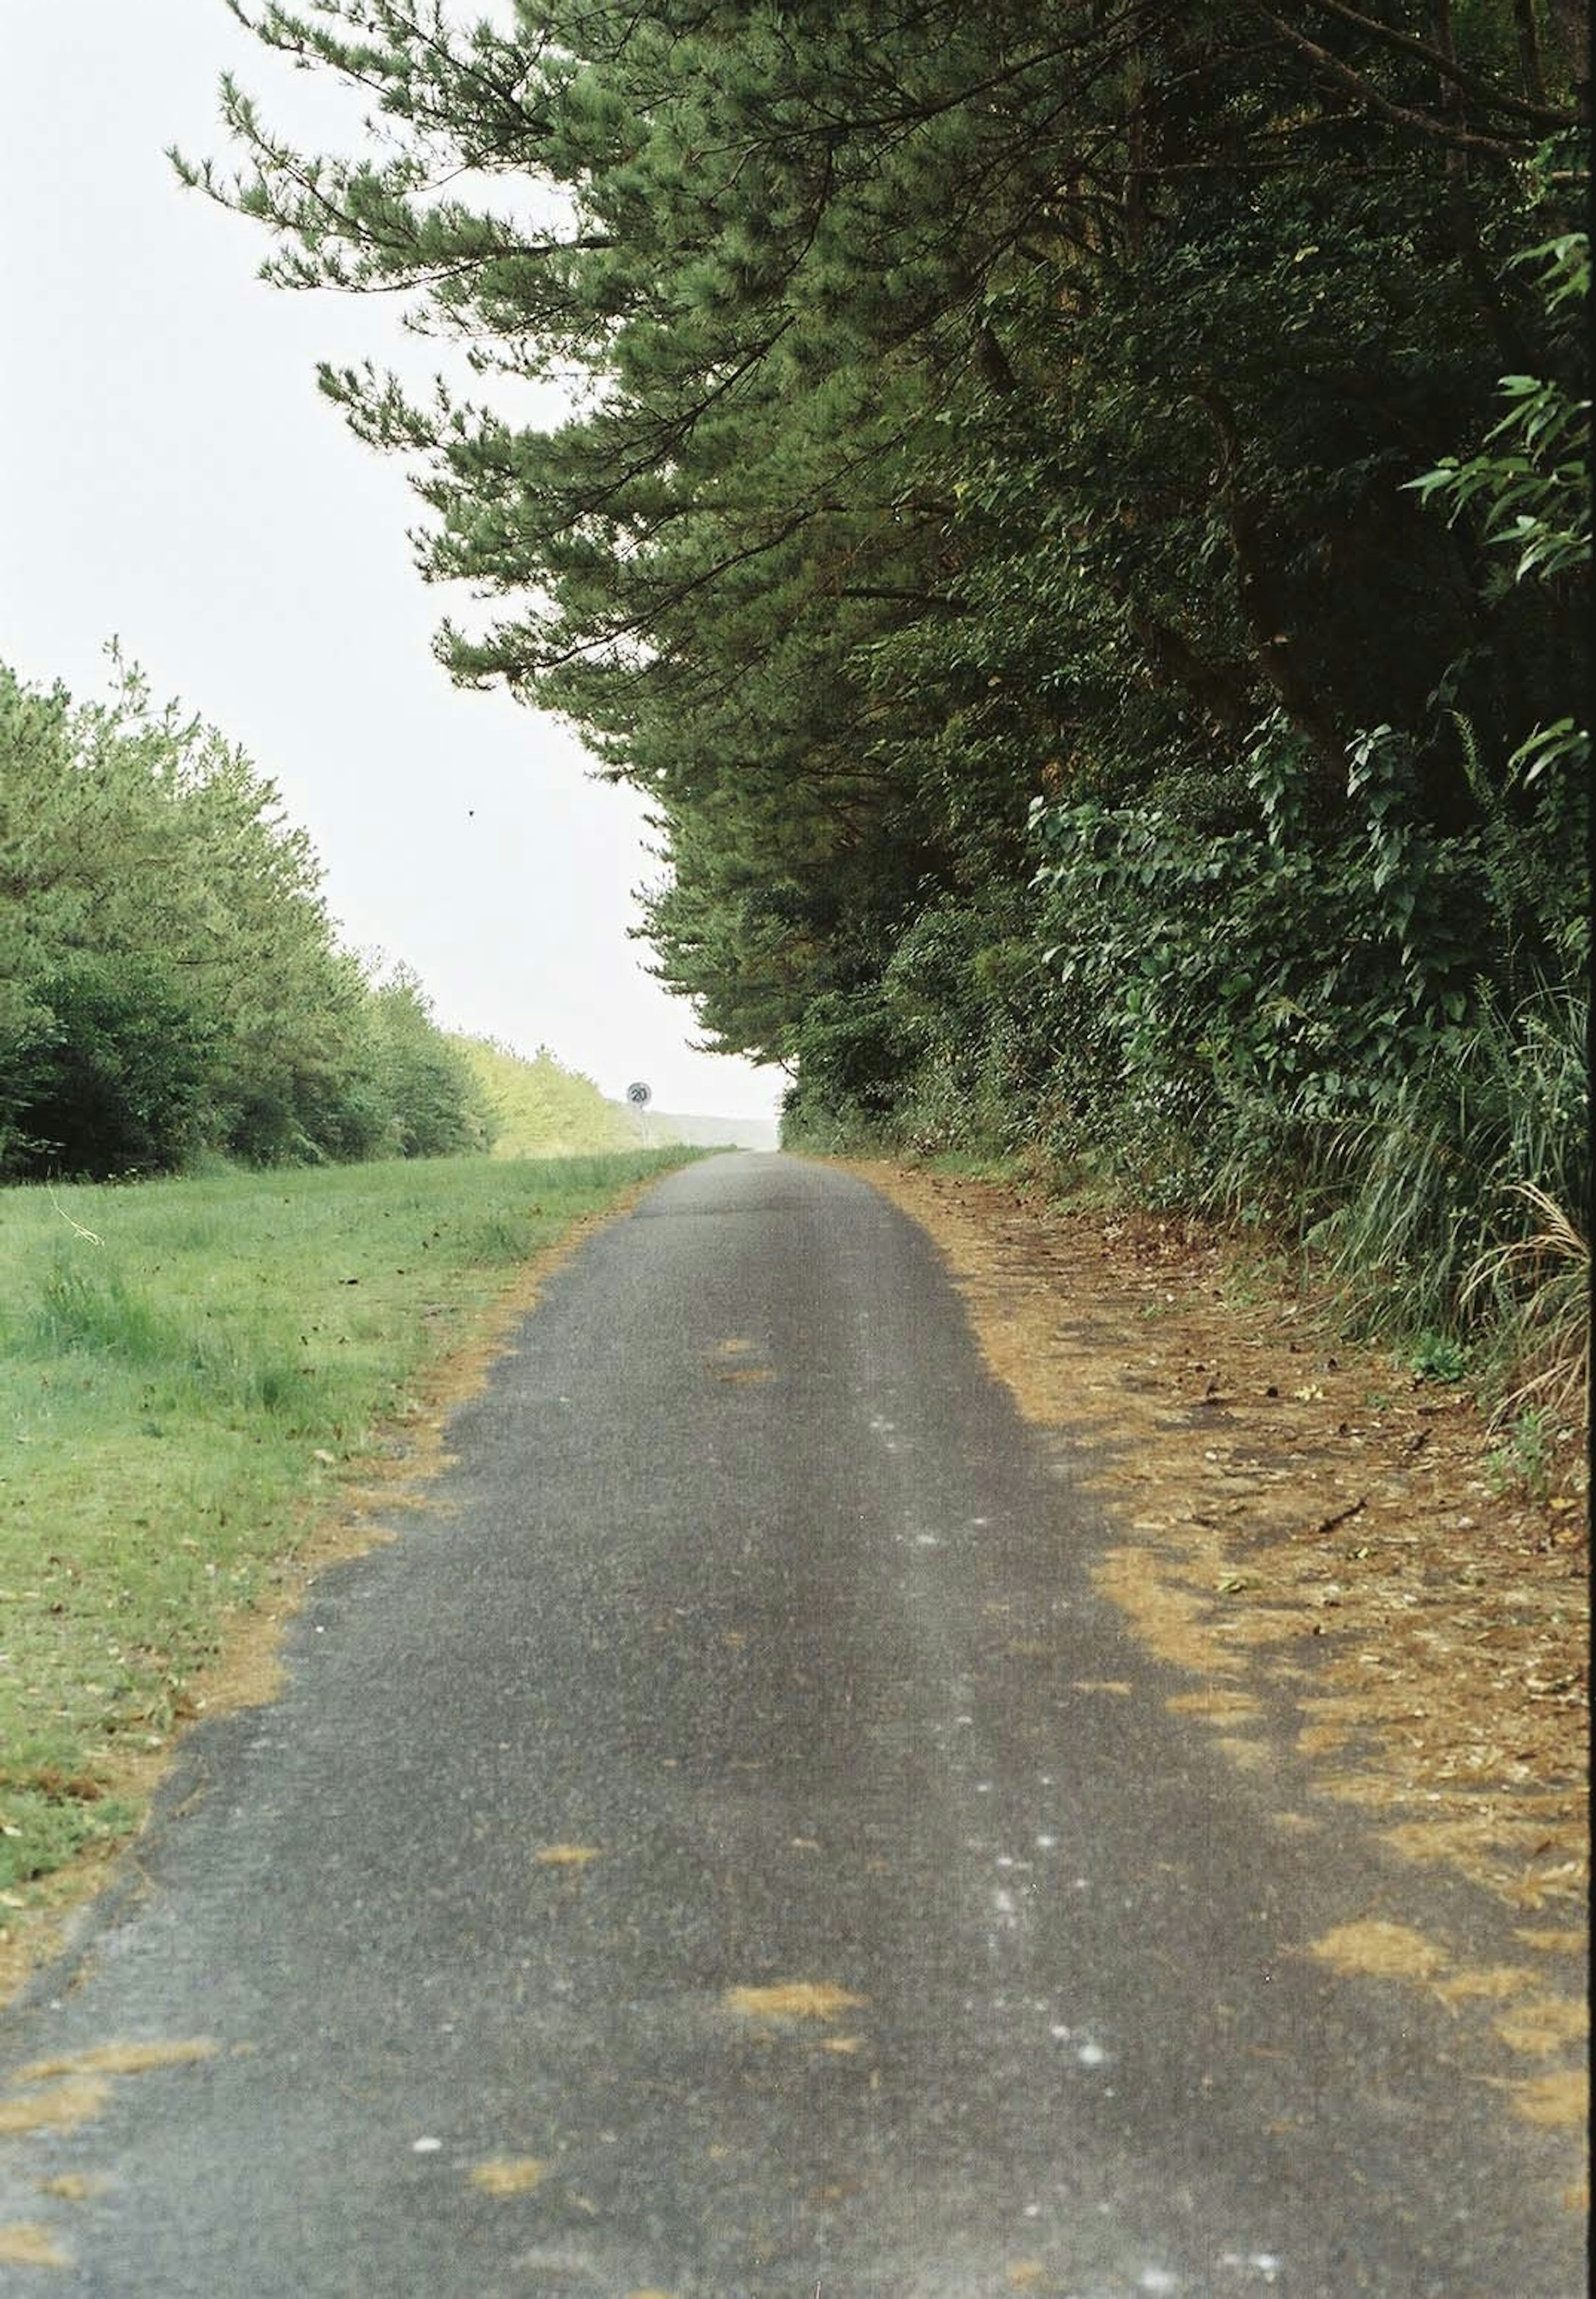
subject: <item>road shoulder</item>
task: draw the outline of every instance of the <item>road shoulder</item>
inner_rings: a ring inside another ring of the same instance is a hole
[[[1482,1416],[1464,1391],[1416,1380],[1384,1354],[1350,1345],[1310,1304],[1267,1292],[1241,1300],[1221,1243],[1179,1222],[1064,1210],[989,1183],[874,1162],[851,1165],[932,1235],[960,1291],[985,1359],[1031,1423],[1079,1440],[1085,1476],[1113,1530],[1093,1574],[1145,1648],[1184,1681],[1168,1703],[1259,1785],[1284,1751],[1309,1791],[1281,1825],[1373,1831],[1392,1858],[1391,1902],[1317,1946],[1333,1971],[1422,1986],[1488,2026],[1492,2072],[1516,2112],[1535,2122],[1584,2128],[1588,1823],[1588,1549],[1581,1496],[1540,1503],[1500,1489]],[[1457,1876],[1490,1896],[1510,1921],[1512,1960],[1481,1963],[1467,1940],[1437,1941],[1403,1918],[1402,1872],[1415,1880]]]

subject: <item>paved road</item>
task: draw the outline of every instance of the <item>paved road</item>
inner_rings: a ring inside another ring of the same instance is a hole
[[[1583,2286],[1562,2143],[1509,2122],[1493,2089],[1461,2078],[1448,2017],[1410,1990],[1335,1980],[1292,1948],[1368,1907],[1380,1874],[1268,1827],[1268,1797],[1163,1708],[1166,1682],[1091,1590],[1092,1510],[987,1378],[931,1247],[861,1183],[782,1158],[723,1157],[673,1175],[568,1266],[454,1436],[459,1462],[393,1546],[326,1578],[294,1632],[287,1697],[195,1735],[129,1893],[0,2036],[0,2067],[113,2045],[212,2041],[212,2055],[108,2076],[95,2112],[69,2130],[0,2141],[0,2222],[37,2221],[71,2266],[11,2270],[14,2287],[118,2299],[474,2299],[572,2294],[713,2299],[1567,2299]]]

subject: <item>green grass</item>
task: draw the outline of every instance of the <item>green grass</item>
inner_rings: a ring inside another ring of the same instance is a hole
[[[60,1866],[87,1841],[124,1834],[137,1814],[112,1794],[118,1750],[162,1746],[187,1709],[190,1681],[219,1652],[228,1618],[252,1606],[350,1466],[370,1456],[381,1431],[411,1414],[411,1384],[461,1340],[521,1264],[587,1214],[690,1152],[632,1152],[521,1163],[478,1158],[180,1179],[128,1186],[0,1190],[0,1926],[29,1882]]]

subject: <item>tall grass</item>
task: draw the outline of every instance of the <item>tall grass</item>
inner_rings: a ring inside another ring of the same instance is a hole
[[[1513,1185],[1535,1223],[1530,1233],[1487,1249],[1472,1266],[1462,1293],[1465,1307],[1484,1298],[1492,1306],[1512,1382],[1498,1400],[1498,1419],[1531,1412],[1585,1439],[1590,1401],[1591,1251],[1589,1236],[1546,1192],[1529,1182]]]
[[[1457,1032],[1367,1119],[1339,1130],[1325,1142],[1319,1183],[1336,1202],[1311,1235],[1354,1316],[1366,1325],[1405,1334],[1451,1333],[1471,1343],[1484,1382],[1500,1403],[1534,1394],[1555,1401],[1571,1435],[1584,1435],[1588,1417],[1590,1144],[1587,1058],[1588,999],[1572,990],[1542,991],[1512,1008],[1488,1006],[1473,1029]]]
[[[411,1390],[427,1365],[457,1343],[520,1264],[630,1185],[692,1153],[633,1151],[627,1155],[516,1163],[481,1158],[208,1176],[118,1187],[0,1190],[0,1891],[46,1874],[87,1839],[124,1830],[132,1808],[114,1793],[118,1750],[162,1742],[189,1706],[192,1678],[219,1649],[228,1618],[257,1599],[338,1476],[414,1413]]]

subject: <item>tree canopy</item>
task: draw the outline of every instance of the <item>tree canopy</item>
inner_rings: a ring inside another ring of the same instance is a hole
[[[603,768],[647,793],[666,861],[647,918],[661,977],[694,1000],[712,1043],[793,1068],[792,1124],[814,1134],[1058,1145],[1197,1190],[1313,1166],[1326,1127],[1360,1123],[1453,1035],[1584,983],[1584,619],[1589,550],[1582,365],[1588,57],[1584,15],[1566,0],[520,0],[473,24],[435,0],[233,8],[268,47],[350,82],[370,107],[361,148],[338,159],[293,151],[234,85],[224,95],[241,171],[179,162],[189,179],[266,227],[278,283],[401,293],[413,324],[463,346],[480,386],[423,398],[370,369],[321,376],[359,437],[408,457],[427,510],[423,571],[470,585],[483,612],[438,642],[462,681],[496,681],[576,722]],[[551,427],[520,419],[517,384],[564,378],[573,411]]]
[[[75,707],[63,689],[33,690],[0,666],[0,1179],[54,1173],[109,1178],[174,1167],[204,1150],[254,1162],[444,1153],[484,1144],[486,1125],[468,1066],[434,1025],[420,982],[403,967],[378,983],[338,941],[322,896],[320,867],[304,834],[286,821],[276,790],[224,736],[172,708],[154,710],[141,675],[125,667],[112,701]]]

